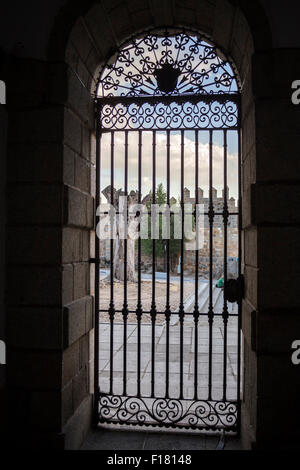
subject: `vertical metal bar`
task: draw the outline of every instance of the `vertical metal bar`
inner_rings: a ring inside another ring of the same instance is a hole
[[[114,342],[114,318],[115,314],[114,297],[114,240],[113,233],[115,220],[112,212],[110,216],[111,233],[110,248],[110,304],[109,308],[110,328],[110,395],[113,395],[113,376],[114,366],[113,362],[114,356],[113,346]],[[110,202],[111,206],[115,207],[114,188],[114,133],[112,130],[111,135],[111,191]]]
[[[213,132],[214,131],[210,130],[209,143],[209,213],[209,232],[210,244],[209,242],[210,250],[209,256],[210,262],[209,285],[209,310],[208,314],[209,328],[209,364],[208,395],[208,400],[212,401],[212,361],[213,339],[213,323],[214,319],[213,302],[213,229],[215,210],[214,212],[213,189]]]
[[[126,214],[124,214],[124,271],[124,293],[123,318],[123,375],[123,395],[126,396],[127,394],[127,332],[128,310],[127,287],[127,252],[128,248],[127,243],[128,209],[128,131],[125,131],[125,166],[124,170],[125,174],[125,186],[126,208]]]
[[[224,242],[224,285],[226,285],[228,276],[227,269],[228,235],[228,222],[229,218],[228,205],[227,175],[227,130],[223,130],[224,141],[223,145],[224,147],[224,202],[223,215],[224,237],[223,244]],[[227,349],[228,317],[229,319],[228,311],[228,307],[227,302],[224,294],[223,299],[224,299],[223,310],[224,334],[223,367],[223,401],[225,402],[227,398]]]
[[[166,320],[166,395],[165,393],[166,398],[169,398],[169,371],[170,349],[170,320],[171,316],[170,301],[170,247],[171,225],[171,214],[170,214],[168,234],[169,236],[167,240],[166,246],[167,266],[167,282],[166,305],[166,310],[165,314]],[[167,134],[167,204],[169,210],[170,208],[170,132],[168,129]]]
[[[180,304],[179,308],[180,330],[180,399],[184,399],[183,388],[183,362],[184,340],[184,277],[184,231],[185,225],[184,194],[184,178],[185,174],[184,169],[184,129],[181,132],[181,253],[180,276]]]
[[[198,129],[195,133],[195,187],[196,195],[195,199],[196,203],[195,209],[196,231],[196,240],[195,263],[195,296],[194,319],[194,341],[195,345],[194,356],[194,399],[197,400],[198,398],[198,337],[199,315],[199,238],[199,214],[198,210],[199,200],[199,193],[198,189],[199,185],[199,133]]]
[[[136,313],[137,317],[137,396],[140,397],[141,395],[141,331],[142,309],[142,302],[141,298],[142,294],[141,289],[141,236],[139,236],[138,241],[138,297]],[[138,204],[141,205],[142,189],[142,131],[139,131],[138,144]],[[139,224],[139,233],[141,229],[141,224]]]
[[[99,414],[98,410],[100,389],[99,378],[99,312],[100,304],[99,293],[100,275],[99,271],[100,267],[100,248],[98,236],[95,233],[95,318],[94,341],[94,418],[94,425],[97,425],[99,421]],[[97,100],[95,108],[96,118],[96,193],[95,197],[96,205],[96,209],[98,209],[100,205],[100,197],[101,185],[100,181],[101,167],[101,128],[100,130],[101,122],[101,106]],[[100,220],[100,213],[97,219],[96,217],[96,227],[97,225],[97,221]]]
[[[242,178],[241,174],[242,170],[242,159],[241,136],[241,130],[239,127],[238,134],[238,195],[239,199],[238,208],[238,231],[239,235],[238,258],[238,266],[239,276],[243,275],[242,274],[242,185]],[[242,321],[242,301],[240,301],[238,305],[238,341],[237,352],[238,356],[237,367],[237,390],[238,412],[238,433],[240,433],[241,423],[241,343]],[[239,119],[241,115],[241,110],[239,107]]]
[[[155,300],[156,288],[156,242],[155,238],[156,228],[156,210],[154,214],[154,209],[152,206],[151,215],[151,223],[153,240],[152,241],[152,298],[151,311],[152,333],[152,344],[151,351],[152,349],[151,360],[151,397],[155,398],[155,338],[156,310],[156,304]],[[152,142],[153,146],[152,157],[153,172],[152,179],[152,204],[155,205],[156,203],[156,131],[153,131],[152,136]]]

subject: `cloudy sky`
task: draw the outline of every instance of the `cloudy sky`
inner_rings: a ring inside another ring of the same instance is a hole
[[[238,198],[238,136],[236,131],[228,131],[228,169],[227,174],[230,196]],[[218,191],[220,198],[224,185],[224,164],[223,131],[213,131],[213,185]],[[181,156],[181,134],[173,130],[171,134],[171,181],[170,189],[171,195],[177,199],[180,194]],[[195,191],[195,132],[185,130],[184,139],[185,156],[184,161],[185,185],[191,192],[191,196],[194,197]],[[146,131],[143,133],[142,148],[142,193],[144,197],[152,188],[152,176],[153,172],[152,163],[152,132]],[[199,185],[204,191],[208,197],[209,181],[209,133],[205,131],[199,131]],[[119,189],[124,189],[125,141],[125,132],[115,132],[115,145],[114,149],[115,169],[115,175],[114,188]],[[167,163],[166,132],[160,131],[156,135],[156,177],[157,185],[161,182],[166,189]],[[138,132],[132,131],[129,135],[128,155],[129,159],[129,191],[138,189]],[[111,132],[102,136],[101,188],[103,189],[110,184]]]

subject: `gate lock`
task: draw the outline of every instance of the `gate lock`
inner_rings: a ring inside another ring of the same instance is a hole
[[[240,278],[227,280],[224,286],[224,294],[225,300],[231,303],[239,302],[243,299],[244,295],[244,278],[245,277],[242,276],[238,277]]]

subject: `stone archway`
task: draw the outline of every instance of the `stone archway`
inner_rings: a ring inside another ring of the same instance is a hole
[[[14,348],[10,354],[9,384],[17,396],[23,396],[23,384],[20,369],[33,364],[32,373],[25,377],[31,404],[26,406],[27,413],[34,409],[37,417],[30,427],[43,430],[45,442],[53,441],[57,444],[71,449],[79,446],[91,423],[91,403],[90,386],[93,378],[91,344],[93,338],[92,301],[93,272],[89,264],[92,232],[94,225],[93,185],[94,177],[94,123],[92,94],[100,66],[116,47],[133,33],[164,24],[192,27],[211,37],[231,58],[238,70],[242,85],[243,133],[243,185],[246,297],[244,305],[245,365],[245,401],[243,413],[244,440],[247,447],[256,439],[256,389],[254,379],[257,375],[257,357],[251,346],[251,312],[257,308],[257,268],[253,269],[249,256],[257,257],[249,248],[256,246],[257,230],[251,218],[251,185],[257,181],[255,169],[258,156],[255,145],[256,141],[255,109],[252,85],[259,87],[258,75],[253,74],[252,59],[255,67],[261,56],[252,55],[271,46],[268,24],[258,2],[232,2],[221,0],[215,3],[204,1],[170,2],[166,1],[138,2],[128,0],[123,2],[85,2],[84,7],[69,2],[58,17],[49,44],[49,61],[42,72],[47,74],[47,93],[48,105],[44,110],[37,109],[26,129],[20,130],[24,115],[15,115],[13,119],[18,131],[31,135],[29,140],[35,145],[38,141],[37,154],[43,152],[53,173],[49,174],[43,166],[36,171],[36,181],[48,183],[47,190],[36,185],[33,192],[15,194],[9,205],[16,212],[20,199],[24,201],[23,218],[28,217],[34,224],[46,210],[48,215],[43,222],[50,245],[55,251],[47,257],[45,247],[36,252],[39,259],[39,268],[30,273],[39,287],[38,292],[25,282],[19,294],[19,308],[11,313],[9,334]],[[34,326],[43,330],[46,320],[51,333],[37,339],[30,333],[26,344],[19,344],[16,332],[17,317],[21,312],[25,327]],[[43,361],[52,361],[51,374],[43,373]],[[10,268],[10,283],[12,292],[17,272]],[[43,317],[36,316],[36,309],[28,308],[27,304],[37,306],[42,310]],[[15,238],[10,241],[11,251],[21,242]],[[54,202],[49,210],[49,191],[53,192],[51,198]],[[32,342],[36,342],[36,350],[32,353]],[[37,383],[34,374],[37,370],[39,378]],[[48,297],[49,284],[53,295]],[[49,132],[53,141],[49,145]],[[24,360],[24,347],[28,352]],[[22,276],[28,275],[25,267]]]
[[[93,91],[94,82],[97,77],[99,66],[111,55],[111,51],[132,34],[155,25],[168,24],[191,26],[210,36],[231,58],[238,70],[242,85],[243,133],[243,207],[245,214],[244,226],[252,229],[245,236],[247,241],[251,236],[255,238],[255,230],[247,220],[250,204],[250,186],[254,181],[250,170],[253,166],[255,141],[255,132],[254,105],[252,91],[252,66],[251,61],[255,48],[254,43],[261,48],[259,35],[255,38],[244,15],[239,7],[228,2],[217,2],[216,6],[204,2],[190,2],[183,7],[178,4],[178,9],[174,11],[169,3],[164,3],[160,6],[153,2],[151,8],[141,5],[128,4],[103,7],[99,5],[94,6],[77,20],[70,34],[66,49],[66,60],[81,78],[87,89]],[[245,403],[243,422],[248,441],[248,445],[255,438],[251,434],[252,423],[248,417],[247,403]],[[269,42],[264,37],[263,48]],[[252,276],[245,271],[247,285],[247,276]],[[245,348],[249,342],[246,337]],[[259,30],[261,25],[254,25]],[[250,399],[246,393],[245,400]],[[246,361],[245,368],[249,369]]]

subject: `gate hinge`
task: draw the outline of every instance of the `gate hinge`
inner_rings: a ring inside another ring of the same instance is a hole
[[[227,281],[224,286],[224,294],[225,300],[231,303],[240,302],[244,297],[244,278],[241,274],[237,279],[233,279],[227,280]]]
[[[96,264],[96,258],[90,258],[89,261],[90,264]]]

